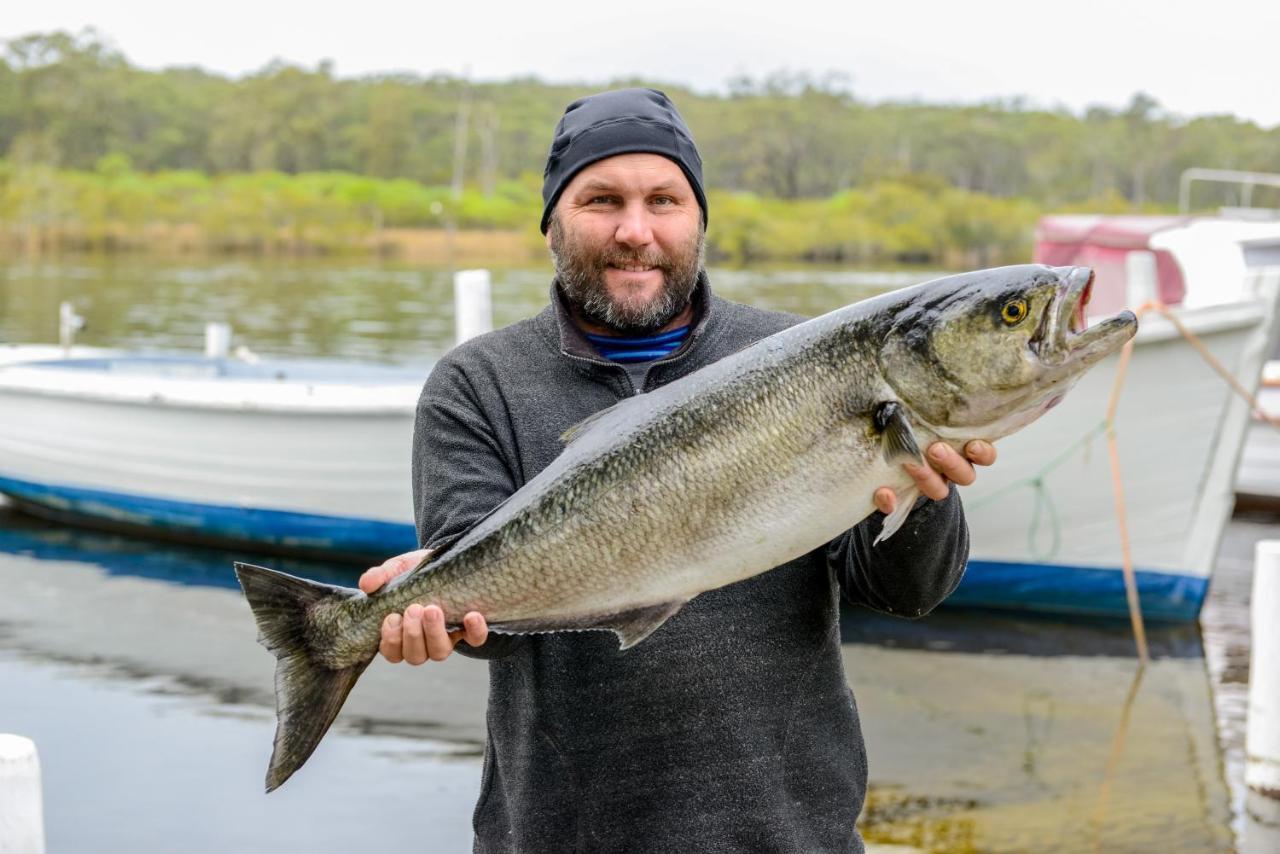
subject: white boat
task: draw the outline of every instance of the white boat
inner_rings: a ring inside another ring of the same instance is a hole
[[[999,464],[984,472],[963,495],[972,535],[971,559],[964,581],[950,600],[951,604],[1090,614],[1124,614],[1127,610],[1123,584],[1121,543],[1107,443],[1102,427],[1117,370],[1118,355],[1096,366],[1052,413],[1001,443]],[[1144,615],[1154,619],[1194,620],[1203,601],[1224,526],[1233,509],[1237,466],[1250,420],[1250,407],[1214,372],[1168,320],[1150,312],[1142,320],[1120,396],[1115,423],[1129,539]],[[1089,313],[1103,315],[1159,297],[1244,388],[1255,392],[1264,364],[1276,345],[1280,268],[1268,247],[1280,248],[1280,222],[1232,222],[1215,219],[1131,217],[1074,217],[1042,222],[1040,241],[1065,245],[1057,256],[1041,245],[1038,260],[1054,263],[1090,263],[1098,272]],[[1089,239],[1066,240],[1071,232]]]
[[[185,540],[239,541],[288,549],[384,557],[414,548],[408,468],[414,408],[426,367],[411,371],[320,362],[249,362],[228,358],[106,356],[0,364],[0,490],[25,509],[50,517],[173,534]],[[1099,431],[1114,378],[1115,359],[1095,367],[1051,414],[1001,443],[1000,464],[984,471],[964,498],[972,534],[972,559],[954,604],[1096,614],[1125,613],[1119,542],[1105,440]],[[1234,475],[1248,418],[1247,408],[1208,367],[1169,322],[1148,314],[1139,333],[1116,421],[1134,561],[1145,613],[1156,618],[1194,619],[1202,602],[1222,529],[1232,509]],[[1280,266],[1257,265],[1227,296],[1177,308],[1178,316],[1246,386],[1253,387],[1275,337]],[[1116,281],[1101,263],[1092,309],[1104,313],[1141,301],[1158,286],[1151,276]],[[1148,247],[1131,252],[1133,273],[1156,266]]]
[[[1280,422],[1280,358],[1267,363],[1258,397],[1261,413],[1254,413],[1247,435],[1236,484],[1236,494],[1242,505],[1270,509],[1280,506],[1280,430],[1274,425]]]
[[[292,550],[383,557],[415,548],[408,469],[414,407],[427,369],[408,369],[318,361],[258,361],[190,356],[108,356],[19,361],[20,348],[13,348],[14,361],[0,367],[0,491],[23,510],[52,518],[172,535],[187,540],[250,543]]]
[[[1273,510],[1280,506],[1280,429],[1275,425],[1280,424],[1280,342],[1264,369],[1258,396],[1260,411],[1254,413],[1247,437],[1237,480],[1237,495],[1242,505]],[[1280,266],[1280,243],[1265,241],[1245,242],[1246,255],[1253,264]]]
[[[220,322],[207,325],[205,355],[143,355],[82,349],[72,344],[82,321],[66,302],[60,310],[60,346],[8,345],[0,354],[0,492],[23,511],[63,521],[174,537],[189,542],[236,543],[293,552],[381,559],[416,548],[409,470],[414,411],[429,366],[397,367],[319,360],[263,360],[244,350],[229,356],[231,329]],[[492,327],[489,272],[466,269],[455,274],[455,332],[460,341]]]

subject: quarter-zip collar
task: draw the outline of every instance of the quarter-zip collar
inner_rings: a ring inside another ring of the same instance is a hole
[[[575,323],[556,279],[551,285],[550,305],[539,318],[544,328],[557,341],[562,354],[580,363],[608,369],[609,373],[626,375],[626,369],[620,364],[604,358],[586,338],[583,332]],[[712,297],[709,281],[705,271],[700,271],[691,299],[694,311],[690,332],[680,348],[667,356],[654,362],[654,368],[683,360],[695,347],[712,322],[715,313],[713,309],[715,301]]]

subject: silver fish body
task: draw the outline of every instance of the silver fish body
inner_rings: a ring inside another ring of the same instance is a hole
[[[858,303],[790,328],[675,382],[607,409],[569,432],[564,453],[450,548],[370,597],[244,565],[236,567],[267,647],[277,654],[278,727],[267,790],[277,787],[310,755],[378,646],[382,619],[412,603],[438,604],[453,626],[471,609],[484,614],[491,631],[512,633],[597,629],[614,630],[624,648],[640,642],[696,595],[770,570],[821,545],[871,514],[873,491],[887,485],[897,492],[899,510],[884,521],[882,539],[901,526],[917,494],[901,463],[920,460],[920,450],[939,437],[957,448],[971,438],[995,440],[1024,425],[1055,404],[1086,367],[1121,346],[1137,329],[1128,312],[1087,331],[1080,320],[1092,277],[1087,269],[1023,266],[951,277]]]

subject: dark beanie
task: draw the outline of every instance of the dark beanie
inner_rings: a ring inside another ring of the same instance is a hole
[[[564,189],[579,171],[597,161],[623,153],[652,153],[665,156],[679,165],[689,181],[701,209],[704,223],[707,219],[707,203],[703,188],[701,160],[690,132],[673,104],[663,92],[652,89],[633,88],[599,93],[570,103],[556,127],[545,170],[542,193],[544,202],[541,231],[546,234],[552,211]]]

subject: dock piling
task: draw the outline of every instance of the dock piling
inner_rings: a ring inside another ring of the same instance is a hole
[[[468,339],[492,330],[492,308],[490,274],[488,270],[482,269],[456,271],[454,275],[455,319],[456,343],[460,344]]]
[[[230,324],[223,322],[207,322],[205,326],[205,340],[204,354],[207,359],[224,359],[228,357],[230,350],[230,344],[232,336],[232,328]]]
[[[17,735],[0,733],[0,854],[44,854],[45,847],[40,766],[35,744],[30,739]]]
[[[1280,540],[1263,540],[1256,544],[1251,606],[1251,659],[1247,718],[1245,783],[1252,793],[1280,801],[1280,665]]]

